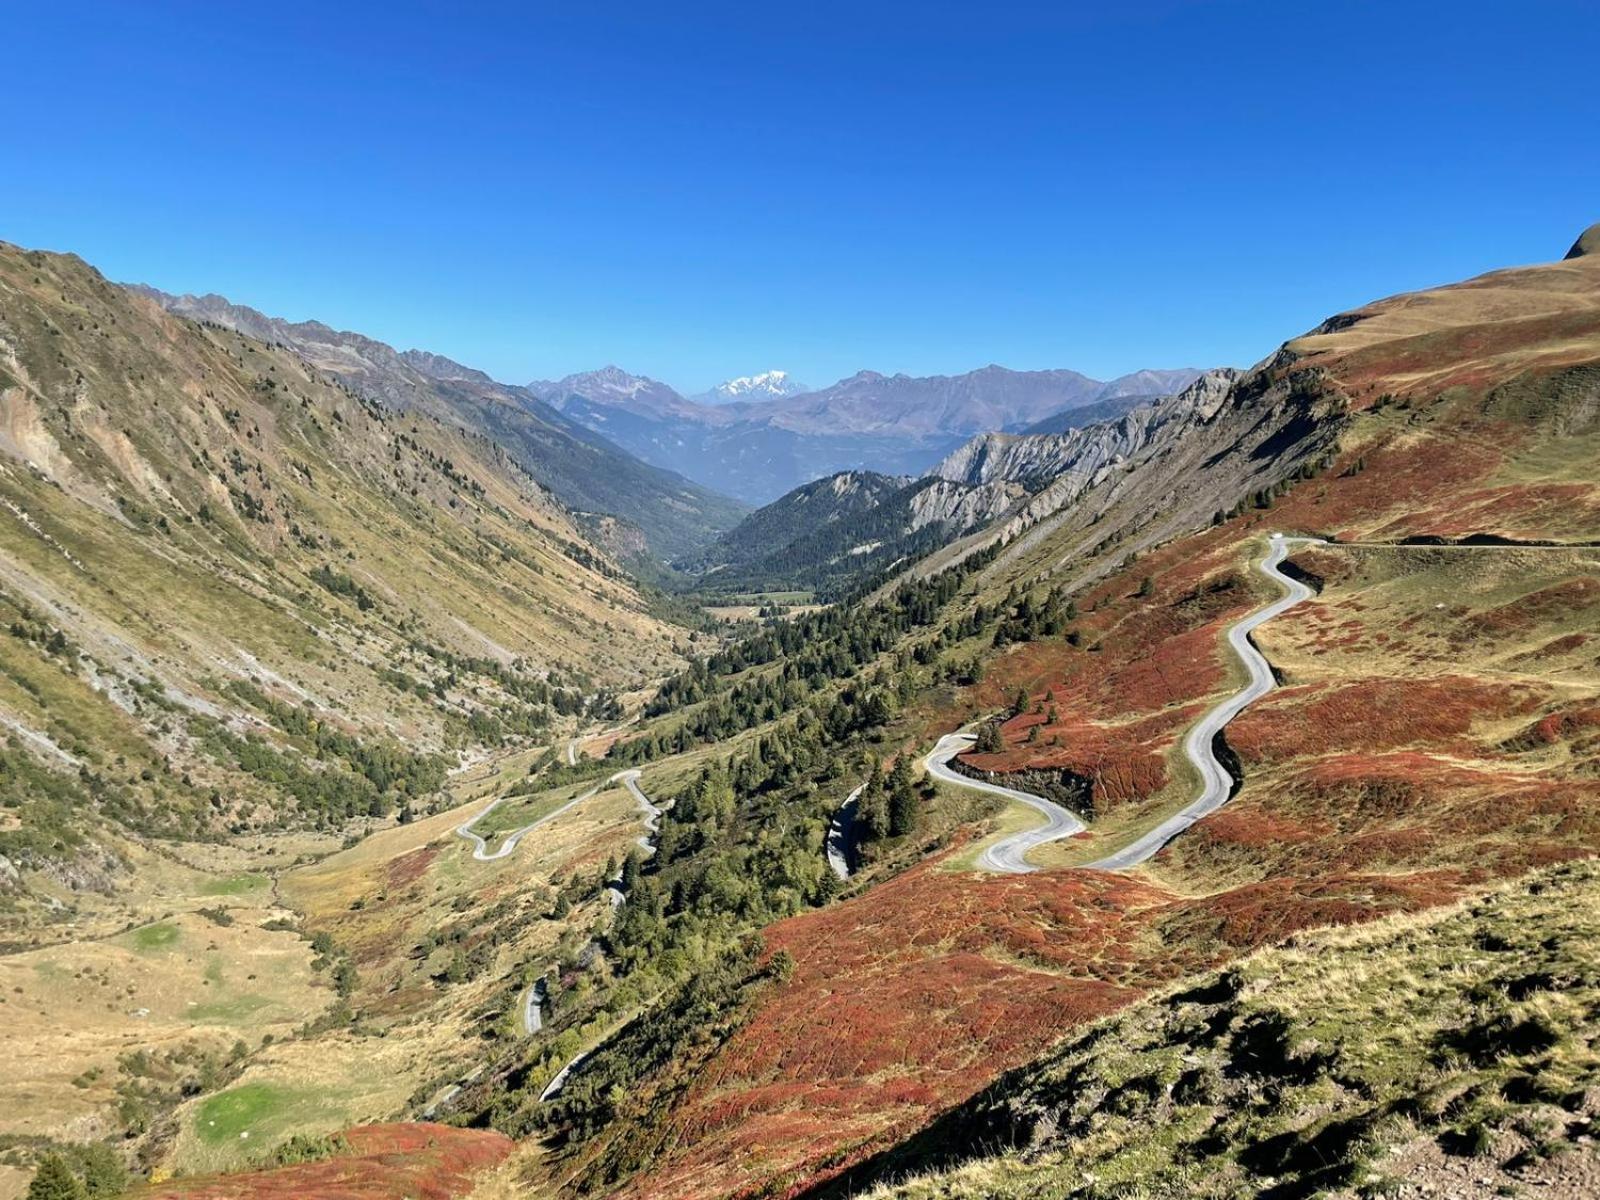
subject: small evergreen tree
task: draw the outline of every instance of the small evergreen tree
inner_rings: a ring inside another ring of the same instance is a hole
[[[26,1193],[27,1200],[87,1200],[88,1194],[83,1182],[74,1174],[60,1154],[51,1153],[42,1160]]]
[[[129,1184],[128,1172],[123,1160],[112,1148],[102,1143],[86,1143],[74,1149],[72,1157],[84,1183],[85,1191],[90,1200],[122,1196]],[[245,1056],[236,1049],[232,1055],[237,1059]]]
[[[865,837],[870,840],[878,840],[889,835],[890,829],[889,814],[881,765],[874,757],[870,765],[869,776],[858,801],[857,818]]]
[[[917,816],[915,787],[912,775],[909,755],[901,754],[897,759],[888,779],[888,823],[891,836],[902,836],[914,831]]]

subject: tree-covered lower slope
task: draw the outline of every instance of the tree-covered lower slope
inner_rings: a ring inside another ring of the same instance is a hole
[[[677,565],[693,574],[701,591],[729,594],[805,589],[834,599],[848,591],[855,582],[917,559],[1003,514],[1024,495],[1022,488],[1004,483],[974,486],[933,478],[913,479],[852,470],[803,485],[745,518],[699,555]]]
[[[666,690],[680,701],[614,750],[620,761],[668,762],[722,737],[753,748],[766,767],[734,776],[728,821],[691,844],[709,865],[733,828],[765,848],[727,876],[737,887],[684,892],[709,915],[734,897],[764,894],[762,865],[818,843],[818,817],[870,772],[866,763],[838,778],[827,725],[789,722],[882,678],[881,700],[854,734],[882,757],[923,754],[937,736],[976,718],[1002,722],[975,768],[1019,774],[1026,787],[1058,786],[1091,817],[1089,836],[1059,845],[1036,875],[991,880],[972,873],[959,836],[943,855],[889,878],[869,870],[842,901],[768,926],[764,940],[784,969],[722,998],[682,996],[706,1014],[705,1039],[658,1024],[649,1049],[585,1072],[581,1107],[547,1111],[551,1171],[589,1194],[704,1197],[808,1190],[883,1152],[1094,1018],[1304,930],[1424,911],[1553,862],[1600,851],[1593,711],[1600,695],[1592,639],[1600,510],[1591,464],[1600,448],[1591,364],[1600,360],[1600,281],[1581,259],[1388,302],[1296,343],[1186,418],[1188,436],[1118,470],[1073,482],[1078,498],[1043,519],[935,558],[912,574],[934,584],[956,562],[963,577],[885,643],[861,606],[862,626],[836,616],[839,654],[808,616],[698,666]],[[1178,747],[1190,722],[1237,686],[1223,631],[1272,595],[1250,564],[1274,528],[1344,539],[1296,558],[1323,594],[1258,636],[1287,685],[1229,730],[1245,786],[1230,806],[1189,830],[1137,877],[1080,869],[1168,815],[1191,794]],[[1566,547],[1406,545],[1479,536],[1490,541],[1558,542]],[[1368,325],[1361,346],[1332,340]],[[669,900],[660,929],[682,919]],[[769,786],[774,768],[796,783]]]

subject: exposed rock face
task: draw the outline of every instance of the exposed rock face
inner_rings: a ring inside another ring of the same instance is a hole
[[[1176,436],[1191,424],[1210,420],[1241,373],[1229,367],[1206,372],[1178,395],[1137,408],[1117,420],[1053,435],[985,434],[965,444],[935,467],[933,474],[944,479],[972,485],[1003,481],[1024,484],[1032,481],[1074,479],[1087,487],[1152,443]]]
[[[1129,554],[1200,526],[1306,465],[1325,461],[1335,444],[1349,400],[1337,390],[1323,386],[1320,370],[1287,346],[1251,371],[1220,369],[1205,373],[1180,394],[1138,407],[1116,420],[1052,435],[988,435],[971,440],[937,466],[937,477],[969,486],[1004,482],[1025,489],[1027,496],[982,532],[928,557],[913,568],[917,574],[932,574],[982,547],[1002,542],[1019,554],[1066,529],[1080,531],[1075,547],[1054,565],[1065,570],[1079,551],[1110,543],[1126,547]]]
[[[927,480],[911,495],[909,532],[940,523],[952,537],[974,529],[1004,514],[1025,493],[1019,485],[1005,482],[993,482],[970,485],[935,477]]]

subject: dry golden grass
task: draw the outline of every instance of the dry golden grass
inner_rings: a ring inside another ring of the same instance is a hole
[[[1460,373],[1465,366],[1503,378],[1521,370],[1590,362],[1600,357],[1600,258],[1590,257],[1530,267],[1496,271],[1455,285],[1388,298],[1353,311],[1354,322],[1331,332],[1309,334],[1288,342],[1289,349],[1315,361],[1340,359],[1379,347],[1429,339],[1464,328],[1504,328],[1513,335],[1504,339],[1486,338],[1471,355],[1436,354],[1412,368],[1386,377],[1395,389],[1426,386],[1442,373]],[[1522,330],[1551,320],[1571,323],[1568,333],[1531,337]]]
[[[610,906],[597,889],[561,920],[547,919],[554,883],[576,871],[595,876],[607,859],[620,859],[640,834],[639,814],[629,794],[611,785],[529,834],[504,858],[480,862],[454,830],[482,809],[497,785],[526,771],[487,764],[457,789],[480,795],[444,813],[378,831],[357,845],[282,876],[279,893],[304,916],[308,930],[325,930],[356,958],[360,983],[350,1003],[362,1011],[365,1035],[335,1030],[273,1046],[255,1056],[243,1076],[218,1095],[189,1102],[178,1112],[180,1135],[165,1164],[188,1173],[242,1166],[291,1133],[328,1133],[351,1123],[407,1115],[413,1096],[432,1093],[467,1070],[483,1030],[482,1017],[526,966],[553,961],[568,933],[596,928],[610,919]],[[457,985],[439,982],[440,957],[417,959],[412,950],[425,935],[496,907],[511,909],[507,938],[497,946],[490,969]],[[230,1104],[235,1096],[250,1098],[249,1113],[220,1140],[215,1136],[216,1104]],[[560,788],[559,796],[594,786]],[[511,1022],[516,1014],[504,1010],[499,1019]]]
[[[282,1037],[327,1006],[332,991],[314,980],[307,943],[290,932],[261,930],[260,924],[280,909],[239,907],[232,926],[220,927],[206,917],[187,912],[111,939],[75,942],[0,958],[0,1016],[6,1031],[7,1070],[0,1074],[0,1132],[92,1137],[108,1131],[119,1055],[140,1049],[160,1051],[193,1042],[224,1049],[240,1039],[254,1046],[267,1033]],[[82,1087],[71,1081],[98,1070]]]

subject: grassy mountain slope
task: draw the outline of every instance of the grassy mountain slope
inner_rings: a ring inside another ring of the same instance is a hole
[[[675,630],[651,615],[635,587],[581,535],[560,506],[495,445],[417,414],[394,416],[341,388],[291,352],[172,316],[106,282],[77,259],[4,248],[0,253],[0,386],[5,398],[0,450],[0,606],[9,635],[0,640],[0,713],[7,727],[8,803],[21,824],[0,852],[58,874],[95,851],[75,840],[102,817],[129,828],[191,836],[388,812],[432,787],[457,754],[549,736],[582,713],[598,690],[633,688],[674,661]],[[18,904],[44,904],[61,881],[44,880]]]
[[[495,382],[486,375],[439,356],[416,351],[401,352],[363,335],[335,330],[317,321],[290,323],[216,296],[173,296],[147,287],[134,288],[175,313],[241,331],[259,340],[286,345],[320,371],[398,410],[419,412],[492,441],[573,512],[618,557],[658,560],[693,551],[740,519],[744,506],[676,473],[642,462],[594,431],[563,415],[529,390]]]
[[[640,832],[631,797],[614,788],[551,825],[535,870],[526,857],[478,864],[452,830],[493,798],[507,797],[497,814],[529,820],[571,795],[528,780],[578,728],[618,718],[617,699],[676,666],[693,636],[653,614],[654,605],[512,456],[485,438],[415,410],[395,414],[284,347],[174,315],[102,278],[79,259],[0,246],[0,937],[6,1047],[15,1067],[0,1084],[0,1196],[20,1195],[37,1157],[51,1144],[104,1142],[126,1163],[155,1173],[260,1163],[285,1137],[421,1109],[411,1101],[484,1032],[483,1005],[500,1003],[506,1038],[524,964],[607,915],[599,878]],[[456,1156],[421,1153],[416,1181],[438,1183]],[[370,902],[376,933],[358,924]]]
[[[1600,851],[1597,604],[1599,267],[1582,258],[1380,303],[1294,342],[1258,368],[1093,435],[998,444],[961,468],[1054,472],[1007,521],[938,552],[867,601],[776,620],[664,681],[636,724],[588,743],[607,758],[562,768],[534,749],[484,762],[455,781],[453,800],[507,797],[506,821],[530,819],[620,766],[638,765],[648,794],[672,803],[649,861],[623,867],[624,903],[603,900],[599,881],[639,826],[626,792],[605,787],[504,860],[476,861],[453,833],[467,807],[382,830],[333,856],[275,868],[272,898],[331,944],[348,1006],[283,1046],[220,1062],[226,1080],[173,1108],[158,1161],[205,1168],[249,1161],[207,1122],[246,1110],[265,1136],[428,1112],[510,1133],[520,1144],[475,1194],[673,1197],[826,1193],[888,1182],[901,1167],[969,1162],[992,1152],[990,1110],[1054,1112],[1072,1132],[1095,1098],[1053,1082],[1075,1070],[1118,1087],[1137,1077],[1064,1173],[1018,1180],[1051,1195],[1081,1162],[1130,1195],[1185,1175],[1206,1187],[1330,1186],[1346,1164],[1381,1176],[1376,1151],[1397,1144],[1431,1170],[1458,1147],[1505,1139],[1507,1156],[1554,1144],[1559,1110],[1587,1076],[1594,1015],[1541,984],[1502,1005],[1486,991],[1544,974],[1587,989],[1588,867],[1559,867]],[[1223,632],[1274,592],[1251,567],[1273,529],[1340,537],[1293,559],[1320,594],[1257,635],[1285,684],[1228,729],[1244,790],[1134,874],[1080,869],[1173,811],[1193,790],[1178,744],[1191,721],[1240,682]],[[1328,926],[1351,927],[1315,947],[1364,946],[1381,962],[1410,936],[1420,997],[1398,1024],[1393,1061],[1348,1045],[1380,977],[1361,978],[1315,1031],[1298,1024],[1320,986],[1296,960],[1254,960],[1283,982],[1284,1010],[1212,973]],[[999,877],[975,871],[978,848],[1030,817],[917,778],[914,766],[939,735],[973,722],[994,732],[967,764],[1061,796],[1089,817],[1089,833],[1039,852],[1039,873]],[[1381,1071],[1433,1051],[1459,1015],[1485,1028],[1457,1048],[1481,1079],[1441,1056],[1439,1083],[1485,1085],[1437,1124]],[[1549,924],[1551,945],[1506,935],[1492,906],[1465,930],[1431,914],[1537,871],[1548,873],[1504,911]],[[855,874],[840,882],[823,859],[823,835],[838,805],[862,783]],[[205,918],[192,900],[174,940],[189,989],[204,987]],[[547,1029],[517,1033],[519,996],[542,971],[555,1001]],[[1009,1159],[928,1181],[927,1189],[979,1194],[1017,1167]],[[1204,1076],[1167,1108],[1162,1074],[1181,1044]],[[1135,1023],[1118,1059],[1101,1040],[1066,1043],[1105,1019]],[[1154,1146],[1119,1161],[1124,1115],[1151,1129]],[[306,963],[310,994],[278,997],[286,1012],[313,1008],[320,976]],[[1304,1073],[1236,1077],[1264,1054]],[[553,1103],[543,1089],[580,1050],[588,1053]],[[1191,1019],[1219,1022],[1216,1045],[1185,1042]],[[1505,959],[1465,971],[1454,961],[1465,944]],[[1572,545],[1437,544],[1474,535]],[[1065,1155],[1044,1120],[1035,1131],[1043,1153]],[[42,1024],[50,998],[30,995],[26,1008]],[[1323,1034],[1348,1052],[1323,1060]]]
[[[1600,997],[1600,877],[1593,862],[1546,870],[1459,904],[1351,929],[1298,936],[1291,947],[1257,952],[1226,970],[1138,1004],[1068,1039],[1044,1058],[950,1112],[877,1170],[922,1176],[872,1194],[902,1198],[1175,1195],[1199,1197],[1504,1196],[1535,1186],[1543,1194],[1580,1196],[1592,1190],[1600,1172],[1591,1148],[1600,1084],[1594,1009]],[[971,1160],[929,1172],[930,1163]]]

